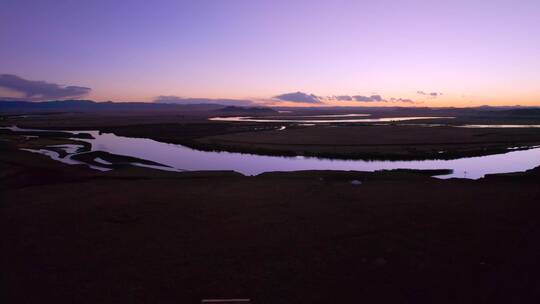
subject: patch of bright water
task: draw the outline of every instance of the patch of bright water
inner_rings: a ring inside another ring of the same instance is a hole
[[[101,171],[110,171],[111,169],[86,164],[86,163],[78,161],[71,159],[71,155],[62,158],[57,152],[51,150],[43,149],[26,149],[25,148],[21,149],[21,150],[40,154],[45,155],[56,161],[71,165],[88,165],[90,168]]]
[[[59,148],[63,150],[68,154],[73,154],[77,153],[80,149],[84,147],[83,145],[71,144],[66,144],[62,145],[52,145],[47,147],[55,148]]]
[[[105,160],[101,158],[97,157],[93,160],[96,162],[104,165],[112,165],[112,163]]]
[[[468,125],[463,125],[457,126],[455,127],[468,128],[540,128],[540,125],[477,125],[470,124]]]
[[[209,120],[216,121],[239,122],[246,122],[269,123],[273,122],[277,123],[281,122],[296,123],[358,123],[381,122],[393,122],[417,120],[436,119],[452,119],[455,117],[428,117],[430,116],[422,117],[396,117],[374,118],[360,118],[328,119],[270,119],[264,118],[244,117],[238,116],[236,117],[217,117],[209,118]],[[340,117],[369,116],[369,114],[343,114],[341,115],[327,115],[305,116],[301,117]]]

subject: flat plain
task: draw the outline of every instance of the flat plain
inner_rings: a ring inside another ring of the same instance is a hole
[[[334,171],[271,172],[247,177],[231,171],[168,172],[122,165],[109,172],[99,172],[82,165],[67,165],[19,148],[35,148],[74,142],[59,132],[47,132],[37,139],[4,130],[0,142],[0,175],[2,267],[5,280],[2,293],[6,303],[17,302],[95,303],[140,302],[163,303],[197,303],[203,298],[250,298],[259,303],[335,303],[353,298],[370,302],[509,303],[538,299],[538,249],[540,205],[540,168],[521,173],[493,175],[478,180],[433,178],[434,172],[403,170],[372,172]],[[88,126],[57,124],[58,129],[102,129],[128,136],[140,136],[181,143],[246,139],[257,144],[280,143],[285,140],[304,145],[348,145],[352,142],[380,146],[394,142],[410,145],[431,137],[430,145],[459,146],[464,140],[475,145],[498,142],[502,145],[537,143],[538,132],[527,129],[492,129],[423,128],[411,126],[319,126],[278,131],[272,124],[265,130],[253,130],[259,125],[197,122],[138,123],[131,128],[98,125],[100,118],[87,115]],[[26,119],[26,126],[39,126],[35,121]]]

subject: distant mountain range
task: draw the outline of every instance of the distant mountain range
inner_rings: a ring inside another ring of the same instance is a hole
[[[52,112],[86,112],[109,111],[214,111],[232,113],[230,112],[239,113],[245,112],[254,113],[270,113],[277,112],[269,108],[259,107],[244,107],[225,105],[214,103],[191,103],[187,104],[165,103],[129,102],[97,102],[89,100],[60,100],[39,102],[19,101],[5,101],[0,101],[0,112],[5,113],[11,113]]]
[[[501,111],[503,112],[511,115],[522,116],[540,116],[540,108],[513,108],[515,109]]]
[[[97,102],[90,100],[57,100],[40,102],[0,100],[0,113],[6,114],[60,112],[111,112],[115,111],[176,112],[186,113],[191,112],[212,112],[217,115],[228,115],[237,114],[241,115],[274,114],[281,110],[288,112],[293,111],[307,113],[312,112],[347,113],[360,111],[364,113],[388,113],[404,115],[432,115],[436,114],[455,115],[480,115],[484,114],[495,115],[524,116],[540,116],[540,107],[505,106],[503,107],[485,106],[466,108],[457,108],[449,107],[441,108],[419,107],[368,107],[364,106],[352,107],[270,107],[247,105],[231,105],[232,101],[225,99],[190,99],[185,103],[177,102],[169,103],[164,101],[154,102]]]
[[[257,106],[257,104],[250,100],[232,99],[221,99],[199,98],[186,98],[175,96],[157,96],[153,101],[154,103],[169,104],[179,104],[183,105],[198,104],[216,104],[230,106],[246,107],[250,107]]]
[[[277,111],[270,108],[264,107],[246,107],[232,106],[228,106],[218,110],[219,112],[226,113],[238,113],[263,114],[267,114],[278,113]]]

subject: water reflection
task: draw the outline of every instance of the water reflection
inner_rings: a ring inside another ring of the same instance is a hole
[[[526,150],[516,150],[524,147],[510,148],[507,153],[493,155],[446,160],[400,161],[391,161],[345,160],[297,156],[293,157],[267,156],[227,152],[211,152],[195,150],[181,145],[164,143],[144,138],[131,138],[95,131],[66,131],[74,134],[83,133],[89,133],[95,138],[91,139],[73,139],[90,143],[92,151],[101,151],[148,160],[170,166],[169,170],[232,170],[248,175],[254,175],[271,171],[326,170],[340,170],[373,171],[387,169],[452,169],[453,173],[448,175],[440,176],[440,178],[456,177],[477,179],[487,174],[525,171],[540,165],[540,147],[536,147]],[[81,164],[68,157],[60,158],[57,152],[46,150],[32,150],[35,152],[47,155],[56,160],[74,164]],[[162,170],[164,167],[155,167]],[[26,130],[17,128],[18,131]]]
[[[81,139],[92,144],[92,150],[97,150],[149,160],[183,170],[232,170],[248,175],[253,175],[270,171],[325,170],[344,170],[373,171],[385,169],[453,169],[453,173],[441,178],[463,177],[476,179],[482,177],[486,174],[524,171],[540,165],[540,148],[508,152],[503,154],[464,158],[451,160],[399,161],[374,161],[325,159],[310,157],[290,157],[268,156],[226,152],[209,152],[195,150],[181,145],[158,142],[150,139],[121,137],[111,134],[100,134],[96,132],[90,132],[96,139]]]

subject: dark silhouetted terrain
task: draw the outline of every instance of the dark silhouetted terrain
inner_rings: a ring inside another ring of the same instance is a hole
[[[388,303],[534,303],[540,300],[539,226],[540,194],[538,169],[521,177],[491,178],[480,180],[438,180],[412,171],[375,173],[318,171],[268,173],[249,178],[232,172],[201,172],[173,173],[131,168],[101,173],[82,167],[63,165],[40,155],[14,150],[19,139],[6,136],[0,144],[1,245],[2,297],[4,303],[197,303],[203,298],[246,297],[257,303],[333,303],[350,301]],[[361,180],[361,186],[352,185],[350,180]]]

